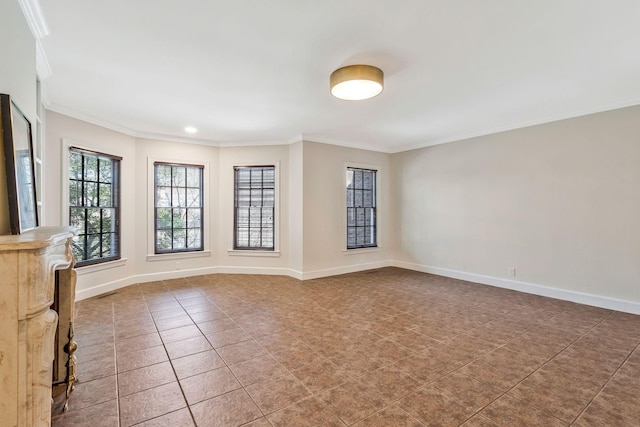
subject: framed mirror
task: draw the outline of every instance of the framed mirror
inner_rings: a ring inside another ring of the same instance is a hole
[[[10,228],[13,235],[38,227],[38,220],[36,202],[36,196],[31,124],[9,95],[0,94],[0,129],[2,133],[5,157],[7,189],[9,206]]]

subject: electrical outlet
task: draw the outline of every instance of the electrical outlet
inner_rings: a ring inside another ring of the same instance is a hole
[[[181,263],[180,261],[176,261],[175,266],[176,270],[180,270],[181,268]]]
[[[511,277],[515,277],[516,275],[516,269],[515,267],[512,267],[508,268],[508,275]]]

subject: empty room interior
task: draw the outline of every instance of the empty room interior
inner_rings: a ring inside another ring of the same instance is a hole
[[[506,1],[292,1],[75,1],[3,0],[0,4],[0,80],[3,157],[0,168],[0,420],[2,426],[254,426],[637,426],[640,419],[640,134],[640,2],[630,0]]]

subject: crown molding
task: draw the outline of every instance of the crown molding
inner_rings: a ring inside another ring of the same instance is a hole
[[[57,104],[50,104],[46,106],[47,110],[60,114],[91,124],[123,134],[134,138],[164,141],[185,143],[218,147],[266,146],[267,145],[286,145],[288,142],[278,141],[228,141],[224,142],[218,141],[186,137],[148,132],[142,132],[111,122],[100,119]]]
[[[47,78],[52,75],[52,71],[46,55],[40,42],[37,38],[36,40],[36,71],[37,75],[41,82]]]
[[[602,113],[619,109],[640,105],[640,98],[628,98],[617,102],[609,103],[597,108],[591,108],[587,110],[576,111],[569,113],[554,115],[532,121],[512,123],[490,129],[454,135],[450,137],[436,139],[419,143],[401,146],[389,151],[392,154],[404,152],[452,142],[456,142],[489,135],[541,125],[547,124],[559,121],[572,119],[594,114]]]
[[[56,104],[51,104],[46,106],[47,110],[71,117],[79,120],[136,138],[204,145],[222,148],[234,147],[268,146],[287,145],[291,145],[298,142],[312,142],[363,150],[371,151],[388,154],[393,153],[393,151],[370,145],[360,144],[313,135],[301,133],[294,136],[288,139],[278,140],[256,140],[234,141],[222,141],[210,140],[146,132],[142,132],[111,122],[102,120]]]
[[[40,4],[38,0],[18,0],[26,20],[36,40],[43,38],[49,34],[49,29]]]
[[[380,147],[371,145],[354,143],[352,142],[323,137],[318,135],[302,134],[302,138],[304,141],[320,143],[339,146],[363,150],[371,151],[388,154],[392,153],[393,151],[389,149],[385,149]]]
[[[299,142],[303,142],[304,140],[303,136],[301,133],[292,137],[287,140],[287,145],[291,145]]]
[[[95,125],[111,130],[133,137],[137,136],[132,129],[93,117],[79,112],[75,110],[52,103],[47,108],[47,110]]]
[[[262,146],[270,146],[285,145],[289,145],[288,141],[284,140],[249,140],[245,141],[228,141],[218,142],[215,146],[222,147],[239,147]]]
[[[50,99],[48,95],[48,90],[46,84],[41,79],[40,84],[40,96],[42,104],[44,108],[44,109],[48,110],[51,104]]]

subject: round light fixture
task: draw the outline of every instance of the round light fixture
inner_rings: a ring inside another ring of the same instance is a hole
[[[196,128],[192,126],[188,126],[184,128],[184,130],[186,133],[193,134],[197,133],[197,128]]]
[[[382,70],[376,67],[368,65],[350,65],[338,69],[333,72],[330,77],[330,83],[331,93],[334,97],[345,100],[362,100],[374,97],[382,92],[383,88],[383,79],[384,75]]]

